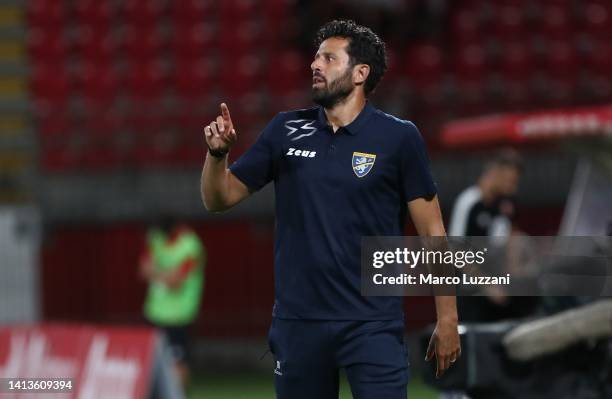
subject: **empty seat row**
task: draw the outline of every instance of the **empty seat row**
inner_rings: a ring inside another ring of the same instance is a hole
[[[178,1],[162,0],[128,0],[124,1],[96,0],[81,0],[74,2],[68,2],[53,0],[33,0],[27,2],[27,18],[30,26],[39,27],[62,26],[73,21],[94,26],[109,26],[115,24],[120,17],[131,25],[148,26],[159,24],[160,19],[168,17],[181,24],[196,24],[204,20],[219,19],[228,21],[249,20],[254,13],[264,15],[271,20],[279,20],[286,19],[290,2],[286,0],[225,0],[221,2],[213,0],[182,0]]]

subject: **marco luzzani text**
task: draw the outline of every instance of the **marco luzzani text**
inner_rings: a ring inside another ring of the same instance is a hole
[[[489,276],[476,273],[463,273],[459,276],[455,275],[447,276],[430,272],[428,268],[432,266],[451,266],[460,270],[467,266],[477,266],[482,265],[486,262],[487,247],[480,250],[453,251],[429,250],[422,248],[416,251],[405,248],[397,248],[393,251],[373,251],[372,256],[372,266],[376,269],[380,269],[387,265],[402,265],[411,269],[419,268],[419,274],[404,273],[394,276],[386,276],[381,273],[376,273],[372,276],[374,284],[379,285],[510,285],[510,273],[503,276]]]

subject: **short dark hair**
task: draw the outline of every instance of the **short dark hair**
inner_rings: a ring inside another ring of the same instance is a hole
[[[370,72],[364,85],[364,93],[367,95],[373,91],[380,81],[387,69],[387,62],[385,44],[370,28],[359,25],[351,20],[334,20],[322,26],[317,32],[315,40],[315,46],[319,47],[322,42],[327,39],[333,37],[338,37],[347,39],[349,43],[347,48],[347,52],[350,58],[351,65],[362,64],[366,64],[370,66]]]
[[[491,159],[488,164],[489,168],[494,167],[511,167],[516,168],[519,172],[523,172],[523,160],[519,152],[511,148],[503,148],[498,150]]]

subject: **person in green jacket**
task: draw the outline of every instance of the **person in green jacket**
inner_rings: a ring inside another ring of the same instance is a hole
[[[146,249],[141,258],[140,263],[141,275],[150,283],[144,306],[144,315],[148,321],[162,330],[168,343],[175,362],[176,373],[181,384],[185,387],[189,377],[189,328],[198,315],[204,283],[204,271],[206,260],[205,249],[197,234],[188,227],[167,219],[158,226],[152,228],[147,232]]]

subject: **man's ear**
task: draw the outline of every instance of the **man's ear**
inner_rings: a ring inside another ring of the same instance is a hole
[[[370,72],[370,66],[366,64],[359,64],[354,67],[353,74],[353,80],[356,85],[360,85],[364,84],[368,77]]]

